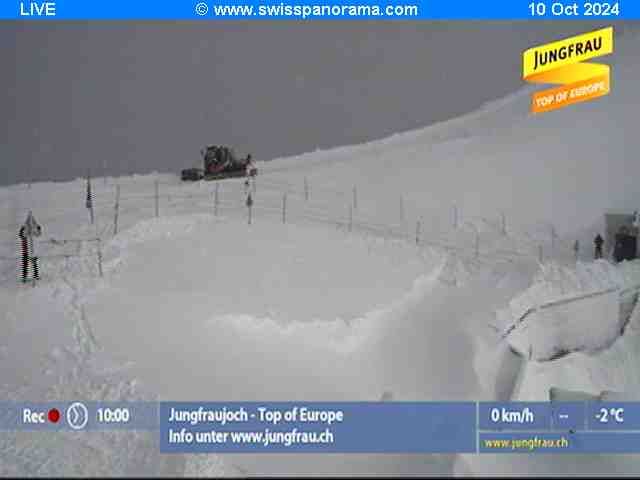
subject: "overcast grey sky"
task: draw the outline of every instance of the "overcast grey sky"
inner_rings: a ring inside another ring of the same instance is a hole
[[[97,177],[106,161],[110,174],[176,171],[199,163],[199,149],[206,144],[228,144],[240,154],[253,153],[254,159],[269,159],[327,147],[363,142],[456,116],[520,88],[521,52],[529,46],[605,25],[579,22],[532,23],[440,22],[317,22],[302,23],[282,22],[83,23],[0,22],[0,184],[37,180],[64,180],[84,175],[89,167]]]

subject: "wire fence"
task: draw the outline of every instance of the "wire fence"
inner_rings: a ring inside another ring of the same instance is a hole
[[[404,241],[423,247],[434,247],[463,258],[499,261],[515,261],[519,259],[555,260],[577,258],[575,247],[558,238],[552,225],[540,224],[549,231],[546,241],[515,230],[503,213],[498,212],[492,217],[465,217],[458,205],[422,210],[409,206],[403,196],[393,199],[376,199],[375,203],[355,185],[349,190],[315,185],[305,176],[296,184],[269,176],[253,178],[247,186],[243,179],[209,182],[179,183],[144,181],[98,187],[93,190],[90,216],[84,203],[85,192],[76,187],[72,194],[83,197],[78,204],[75,224],[93,233],[87,238],[66,238],[62,233],[58,238],[38,239],[37,244],[40,259],[95,258],[97,270],[102,271],[102,244],[109,238],[145,219],[157,218],[168,215],[208,213],[214,216],[244,216],[248,222],[256,223],[264,219],[284,223],[306,223],[333,227],[345,231]],[[72,216],[71,210],[57,204],[39,220],[45,224],[55,224]],[[75,251],[63,250],[72,244],[92,244],[93,251],[86,253],[86,248],[76,247]],[[0,255],[0,261],[16,261],[20,256]],[[7,231],[19,229],[18,222],[2,226]],[[9,241],[2,241],[0,253],[8,251]],[[250,195],[252,200],[251,208],[246,203]]]

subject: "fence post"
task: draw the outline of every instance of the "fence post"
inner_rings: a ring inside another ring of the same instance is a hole
[[[287,196],[286,191],[283,195],[282,212],[282,220],[283,224],[286,224],[286,212]]]
[[[90,216],[90,222],[92,226],[94,223],[93,196],[92,194],[91,183],[91,179],[90,174],[87,175],[86,194],[86,206],[89,210]]]
[[[454,203],[453,210],[453,225],[454,229],[458,229],[459,223],[459,215],[458,206],[455,204]]]
[[[421,222],[419,219],[416,224],[416,245],[419,245],[420,243],[421,224]]]
[[[357,192],[357,188],[355,185],[353,188],[353,208],[357,210],[358,208],[358,201]]]
[[[502,234],[506,236],[507,234],[507,223],[506,214],[503,212],[501,212],[501,230]]]
[[[99,273],[100,277],[103,277],[102,255],[101,242],[101,238],[97,237],[97,253],[98,265]]]
[[[252,223],[252,210],[253,200],[251,196],[251,194],[250,192],[247,198],[246,204],[248,208],[248,224],[251,225]]]
[[[573,247],[575,260],[577,263],[579,259],[579,253],[580,247],[579,240],[576,240]]]
[[[309,185],[307,177],[305,175],[304,180],[304,188],[305,200],[308,201],[309,199]]]
[[[116,185],[116,195],[114,218],[114,236],[117,235],[118,231],[119,209],[120,195],[120,185]]]
[[[350,232],[352,231],[353,223],[353,206],[351,203],[349,206],[349,220],[348,231]]]
[[[214,216],[218,217],[219,197],[219,183],[216,182],[214,196]]]
[[[539,245],[538,250],[538,257],[539,263],[543,263],[543,246],[541,245]]]
[[[34,236],[30,235],[28,236],[30,256],[27,261],[31,264],[33,275],[33,279],[32,286],[35,287],[38,279],[39,281],[39,274],[37,274],[37,262],[38,258],[35,253],[34,242],[33,237]]]
[[[159,216],[159,184],[157,179],[154,183],[155,195],[155,215],[157,219]]]

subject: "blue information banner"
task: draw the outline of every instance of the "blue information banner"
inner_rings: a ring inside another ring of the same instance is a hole
[[[468,453],[560,454],[565,453],[640,453],[640,402],[324,402],[104,402],[82,401],[56,402],[18,402],[0,401],[0,431],[72,431],[137,430],[159,435],[160,452],[165,453]]]
[[[160,402],[160,450],[164,453],[197,453],[214,452],[237,453],[295,453],[476,453],[476,403],[349,402],[345,403],[304,402],[248,403],[196,403]]]
[[[640,3],[636,0],[623,0],[602,2],[589,0],[459,0],[455,1],[447,0],[271,0],[176,0],[160,2],[149,0],[111,0],[107,2],[97,2],[85,0],[1,0],[0,5],[0,19],[42,20],[75,20],[79,19],[136,20],[196,19],[207,20],[333,20],[337,19],[356,20],[408,20],[533,20],[537,19],[613,21],[618,20],[640,19]]]

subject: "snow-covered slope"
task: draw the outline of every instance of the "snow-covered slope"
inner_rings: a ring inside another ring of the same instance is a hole
[[[531,87],[527,87],[505,99],[489,104],[484,108],[467,116],[417,131],[401,134],[365,145],[318,152],[273,162],[267,168],[275,170],[274,179],[284,171],[308,176],[310,184],[350,192],[354,184],[359,187],[360,204],[393,216],[397,210],[398,195],[403,193],[411,211],[429,220],[450,220],[452,204],[457,203],[463,217],[486,217],[497,221],[502,210],[506,213],[509,224],[530,228],[539,223],[553,223],[561,236],[571,236],[575,231],[601,225],[603,210],[633,211],[640,202],[640,164],[637,160],[640,138],[637,134],[638,112],[637,80],[640,74],[637,34],[630,33],[617,40],[615,53],[604,60],[612,66],[612,93],[605,98],[541,115],[528,115]],[[591,246],[592,236],[584,236],[583,246]]]
[[[260,165],[249,226],[242,180],[186,184],[167,174],[93,180],[96,223],[89,226],[84,181],[12,186],[0,189],[0,379],[2,398],[59,399],[75,397],[248,400],[464,400],[504,398],[514,393],[522,400],[541,399],[557,382],[568,388],[622,390],[640,383],[631,365],[637,358],[633,332],[601,343],[600,331],[588,338],[603,349],[571,354],[549,363],[526,362],[523,371],[494,328],[497,310],[514,314],[524,304],[591,287],[618,285],[626,270],[610,266],[584,284],[567,284],[566,277],[540,274],[539,260],[552,261],[571,278],[583,278],[573,270],[571,246],[576,238],[588,246],[607,209],[633,211],[640,202],[637,121],[638,36],[621,40],[613,57],[613,94],[594,102],[535,117],[528,115],[530,87],[459,119],[363,145],[313,153]],[[323,474],[442,474],[491,471],[548,472],[541,456],[513,465],[514,460],[435,456],[311,455],[179,457],[172,463],[158,455],[152,437],[65,437],[63,443],[35,434],[0,442],[0,473],[5,474]],[[46,231],[36,244],[41,259],[42,281],[36,286],[16,284],[16,231],[30,209]],[[558,472],[593,472],[593,463],[566,456],[550,465]],[[637,457],[628,457],[616,472],[637,472]],[[115,229],[116,184],[120,186],[117,235]],[[599,368],[602,381],[581,382]],[[79,441],[79,457],[62,447]],[[64,450],[59,463],[48,462],[56,449]],[[101,447],[103,456],[82,455]],[[604,325],[616,325],[617,318],[605,318]],[[588,262],[591,252],[584,248],[581,257]],[[585,325],[602,320],[591,314]]]

